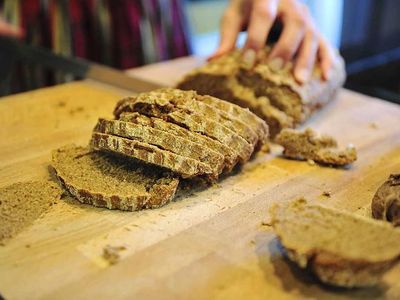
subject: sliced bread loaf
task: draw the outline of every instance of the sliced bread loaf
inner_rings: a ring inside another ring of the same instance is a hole
[[[271,209],[272,223],[274,229],[289,258],[302,268],[308,267],[322,282],[332,285],[346,287],[362,287],[374,285],[378,282],[382,274],[398,262],[400,257],[400,230],[395,228],[390,224],[315,204],[309,203],[302,198],[288,203],[276,205]]]
[[[390,222],[395,226],[400,226],[400,173],[398,174],[391,174],[387,180],[382,184],[376,192],[372,200],[371,209],[372,207],[372,216],[377,219],[386,220]]]
[[[213,170],[207,165],[197,160],[182,156],[166,150],[161,149],[150,144],[113,135],[96,132],[92,132],[91,146],[96,150],[101,150],[115,153],[137,159],[143,162],[165,168],[178,174],[183,178],[190,178],[198,176],[204,176],[214,180]]]
[[[166,121],[160,118],[150,117],[134,112],[132,113],[123,113],[119,115],[119,120],[139,124],[145,126],[149,126],[156,129],[187,139],[191,141],[199,144],[206,148],[208,148],[217,152],[224,156],[224,165],[225,171],[229,172],[235,166],[238,161],[238,158],[234,150],[225,145],[218,141],[210,138],[204,135],[193,132],[188,129]]]
[[[113,120],[99,119],[94,130],[96,132],[109,134],[135,140],[152,145],[164,150],[201,162],[208,166],[213,172],[213,176],[216,177],[221,174],[224,167],[224,156],[217,152],[196,142],[190,140],[183,137],[172,134],[165,131],[153,128],[153,127],[132,122],[126,122],[118,120]]]
[[[215,115],[208,115],[203,113],[199,113],[192,109],[175,104],[180,102],[191,101],[196,93],[188,91],[185,92],[174,89],[162,89],[151,92],[139,94],[138,96],[129,98],[120,102],[115,110],[115,114],[117,118],[122,112],[136,112],[151,117],[161,118],[197,133],[205,135],[222,143],[235,151],[241,162],[246,162],[254,151],[255,145],[246,140],[242,136],[232,129],[226,126],[230,121],[226,119],[225,126],[221,120],[224,118],[214,119]]]
[[[14,236],[32,223],[51,207],[53,203],[61,197],[62,191],[57,183],[45,180],[39,181],[18,182],[0,189],[0,242],[1,242]]]
[[[271,49],[267,47],[258,54],[258,61],[254,67],[250,67],[243,63],[241,57],[241,51],[237,50],[213,60],[188,74],[176,87],[186,90],[195,90],[201,94],[214,96],[249,108],[265,120],[270,127],[271,137],[287,126],[294,126],[303,122],[316,110],[332,99],[345,80],[344,62],[337,54],[333,67],[332,73],[328,81],[322,81],[321,72],[317,65],[315,68],[311,80],[302,85],[296,82],[293,75],[293,66],[289,63],[285,68],[278,70],[266,62]],[[271,106],[288,116],[276,119],[277,111],[271,117]]]
[[[312,160],[323,164],[341,166],[354,162],[357,158],[355,147],[350,146],[345,149],[338,149],[336,140],[329,136],[322,136],[318,137],[316,133],[308,127],[306,130],[302,131],[291,129],[284,129],[275,137],[275,142],[284,147],[283,155],[290,158],[304,160]]]
[[[73,145],[69,145],[54,151],[52,155],[52,166],[57,177],[65,188],[82,203],[90,204],[99,207],[132,211],[148,208],[154,208],[159,207],[167,203],[174,197],[179,181],[176,177],[160,168],[145,165],[136,161],[95,151],[85,147],[80,147]]]

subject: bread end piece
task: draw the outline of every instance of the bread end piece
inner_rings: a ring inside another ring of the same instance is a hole
[[[372,286],[378,283],[382,275],[399,261],[400,253],[400,232],[389,224],[309,202],[303,198],[283,204],[276,205],[271,209],[272,225],[283,247],[288,258],[300,267],[309,269],[321,282],[330,285],[349,288],[356,287],[365,287]]]

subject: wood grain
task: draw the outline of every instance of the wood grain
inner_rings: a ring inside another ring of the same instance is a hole
[[[208,189],[180,195],[173,203],[159,209],[131,213],[95,208],[81,204],[70,198],[65,198],[34,224],[0,249],[0,293],[7,299],[252,299],[301,299],[400,298],[400,266],[387,273],[380,287],[366,290],[338,290],[321,286],[310,276],[292,266],[283,258],[275,237],[268,223],[268,209],[274,202],[291,200],[301,196],[343,209],[358,212],[369,205],[375,191],[390,173],[400,170],[400,107],[383,101],[342,90],[338,98],[306,124],[320,132],[334,135],[342,146],[352,142],[359,151],[359,160],[350,169],[333,169],[280,158],[278,148],[269,154],[260,154],[240,171]],[[23,180],[47,177],[51,150],[67,143],[86,144],[97,118],[110,116],[116,101],[125,92],[91,82],[77,82],[0,99],[0,186]],[[199,61],[189,58],[131,71],[167,84],[175,83],[178,75]],[[126,247],[120,253],[120,262],[112,266],[101,256],[106,245]],[[331,198],[322,196],[323,191],[331,191]]]

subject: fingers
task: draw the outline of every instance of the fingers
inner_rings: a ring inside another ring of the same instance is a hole
[[[298,50],[304,37],[305,33],[305,23],[293,20],[288,20],[285,25],[283,29],[282,33],[278,41],[273,48],[269,56],[269,59],[272,60],[276,58],[281,58],[285,62],[291,61],[295,54]]]
[[[232,7],[227,9],[222,18],[221,22],[220,35],[220,43],[218,49],[207,59],[210,60],[220,56],[230,51],[235,47],[238,34],[239,34],[242,24],[242,17],[240,13],[236,9]]]
[[[333,64],[335,60],[335,56],[332,48],[329,44],[324,38],[320,38],[318,53],[318,57],[319,59],[322,72],[322,76],[323,80],[329,80]]]
[[[311,76],[314,66],[316,59],[319,44],[318,43],[318,39],[313,31],[308,31],[306,34],[304,39],[300,47],[295,63],[294,70],[294,74],[295,78],[298,82],[302,84],[309,80]]]
[[[268,35],[277,15],[278,1],[274,0],[254,0],[251,11],[250,16],[247,33],[248,34],[244,49],[252,49],[256,51],[260,50],[265,46]]]
[[[23,31],[19,28],[9,24],[2,19],[0,17],[0,35],[3,36],[13,37],[17,38],[21,38],[23,35]]]

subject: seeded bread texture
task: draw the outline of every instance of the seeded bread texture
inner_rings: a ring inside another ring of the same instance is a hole
[[[372,200],[371,208],[372,210],[372,215],[375,219],[386,220],[390,222],[395,226],[400,226],[400,173],[396,174],[391,174],[387,180],[382,184],[376,192]]]
[[[322,136],[318,137],[316,133],[308,127],[306,130],[302,131],[291,129],[284,129],[275,137],[275,142],[284,147],[283,155],[290,158],[302,160],[311,160],[323,164],[339,166],[343,166],[354,162],[357,158],[355,147],[348,147],[342,150],[338,148],[336,140],[329,136]]]
[[[241,60],[241,51],[237,50],[209,62],[205,65],[193,71],[183,78],[177,87],[186,90],[195,90],[201,94],[214,96],[248,108],[261,117],[269,124],[271,137],[276,135],[282,128],[293,127],[303,122],[316,110],[324,105],[333,98],[345,80],[344,62],[337,53],[330,79],[324,82],[321,78],[321,71],[318,66],[315,67],[311,80],[302,85],[297,83],[293,75],[293,66],[290,62],[282,70],[276,70],[266,62],[271,48],[267,47],[259,53],[256,65],[252,67],[246,66]]]
[[[137,159],[144,162],[171,170],[184,178],[189,178],[204,175],[213,178],[213,172],[211,168],[205,164],[196,160],[185,157],[156,147],[142,142],[108,134],[93,132],[92,134],[91,145],[93,149],[111,152]]]
[[[193,132],[188,129],[166,121],[162,119],[158,118],[145,116],[135,112],[131,113],[128,112],[120,114],[119,120],[138,124],[151,127],[174,135],[202,145],[204,148],[208,148],[219,153],[224,156],[224,165],[225,171],[229,172],[236,164],[238,162],[238,158],[235,153],[235,151],[227,146],[216,140],[210,138],[204,135]]]
[[[44,180],[40,181],[19,182],[0,189],[0,243],[13,237],[25,228],[31,224],[44,213],[61,197],[62,191],[56,183],[49,181]]]
[[[273,227],[281,243],[285,249],[288,257],[302,268],[308,268],[324,283],[336,286],[347,287],[365,287],[377,284],[384,272],[391,268],[400,260],[400,230],[387,223],[319,205],[310,203],[303,199],[275,206],[271,209],[272,223]]]
[[[179,136],[169,133],[165,131],[153,128],[151,126],[143,125],[131,122],[126,122],[118,120],[113,120],[99,119],[94,130],[96,132],[110,134],[135,140],[155,146],[162,150],[166,150],[171,152],[197,161],[206,164],[213,172],[213,176],[218,177],[222,172],[224,165],[224,156],[217,152],[200,144]]]
[[[246,162],[255,150],[255,144],[244,138],[235,131],[240,131],[239,127],[235,127],[231,121],[235,119],[235,124],[243,123],[231,116],[225,120],[222,113],[216,117],[215,113],[205,114],[204,111],[200,113],[188,107],[183,107],[179,104],[180,98],[182,102],[195,97],[196,93],[188,91],[181,91],[174,89],[161,89],[152,92],[140,94],[136,97],[133,97],[120,101],[115,110],[115,114],[117,118],[123,112],[136,112],[151,117],[161,118],[167,121],[188,129],[193,132],[205,135],[220,142],[225,145],[234,150],[242,163]],[[212,111],[209,105],[207,110]],[[245,135],[242,130],[242,135]]]
[[[154,208],[159,207],[169,202],[174,196],[179,183],[178,179],[170,173],[160,168],[149,166],[136,161],[117,156],[91,150],[87,147],[79,147],[74,145],[70,145],[53,151],[52,158],[52,166],[57,177],[64,187],[68,191],[76,198],[83,203],[105,208],[132,211],[148,208]]]

